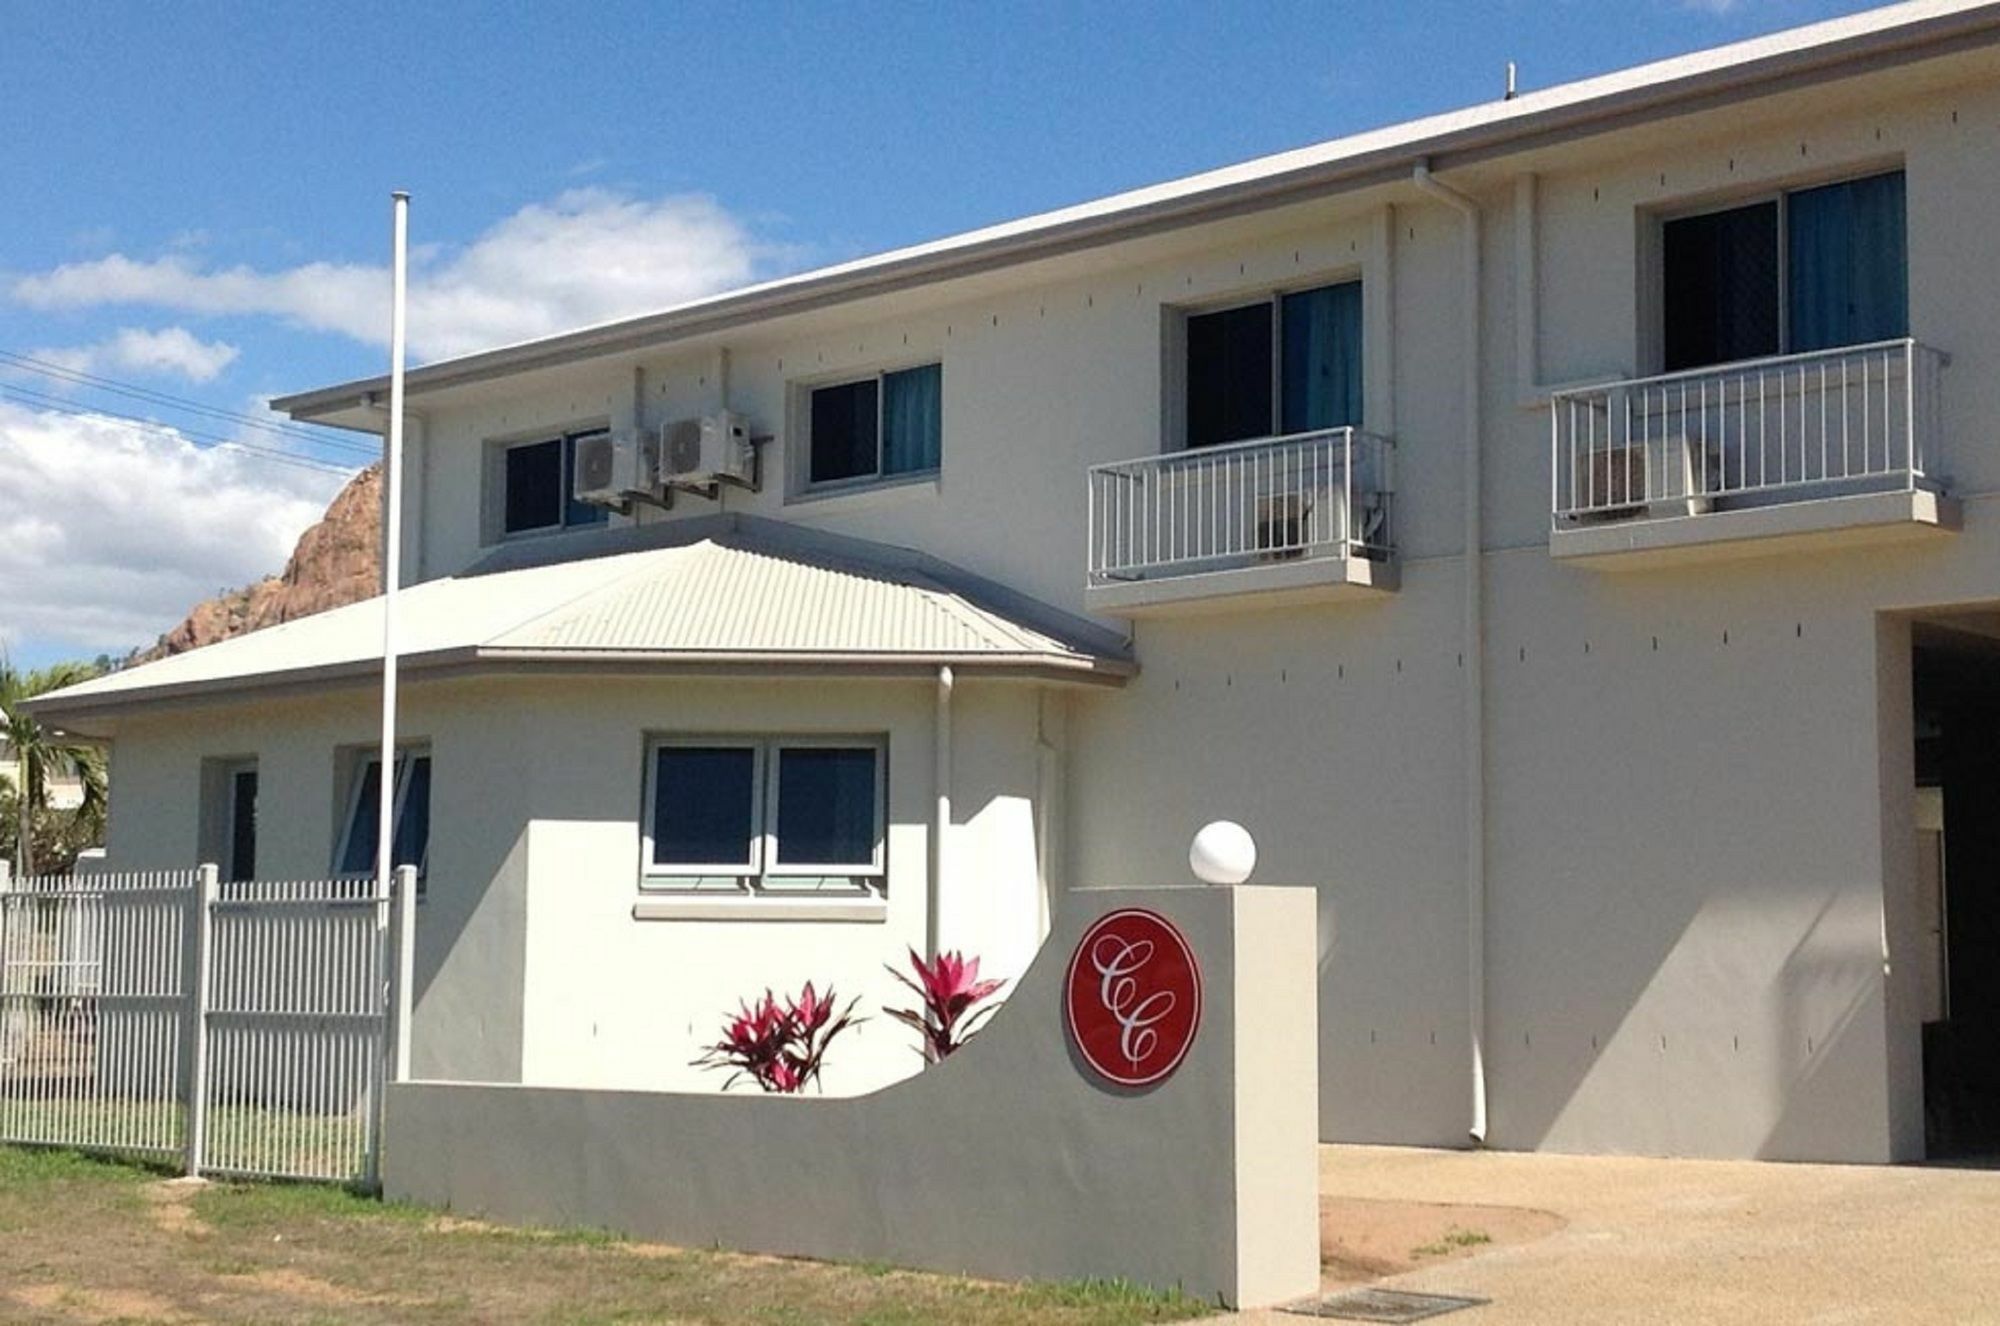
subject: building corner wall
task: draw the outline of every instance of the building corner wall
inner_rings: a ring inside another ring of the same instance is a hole
[[[1921,1160],[1925,1150],[1922,1045],[1922,1008],[1918,974],[1919,919],[1917,913],[1913,656],[1910,620],[1885,614],[1876,621],[1876,720],[1877,760],[1880,773],[1880,840],[1883,928],[1885,1050],[1887,1078],[1887,1160]]]
[[[1280,1303],[1312,1295],[1319,1284],[1317,1092],[1296,1090],[1298,1080],[1318,1081],[1316,890],[1308,887],[1261,886],[1232,889],[1234,1112],[1237,1302]]]

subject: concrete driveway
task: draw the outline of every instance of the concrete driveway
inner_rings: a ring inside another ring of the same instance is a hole
[[[1436,1319],[1457,1326],[1500,1326],[1504,1323],[2000,1323],[2000,1171],[1933,1167],[1865,1167],[1557,1156],[1332,1146],[1321,1149],[1321,1185],[1331,1220],[1374,1202],[1529,1208],[1559,1215],[1520,1243],[1496,1242],[1377,1282],[1387,1287],[1489,1297],[1491,1304]],[[1299,1326],[1308,1318],[1263,1312],[1236,1319]]]

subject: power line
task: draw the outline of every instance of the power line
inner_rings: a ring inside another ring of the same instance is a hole
[[[132,383],[104,377],[7,350],[0,350],[0,362],[48,378],[74,385],[87,387],[166,407],[202,415],[245,427],[322,446],[374,455],[376,449],[325,430],[228,410]]]
[[[204,449],[225,449],[243,453],[252,458],[287,464],[324,473],[346,476],[354,473],[355,467],[337,465],[273,448],[199,432],[181,427],[161,424],[156,420],[96,407],[80,406],[31,389],[0,383],[0,397],[7,397],[34,408],[82,418],[106,418],[154,428],[167,428],[192,442],[209,444]]]

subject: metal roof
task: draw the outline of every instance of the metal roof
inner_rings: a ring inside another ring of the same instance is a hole
[[[2000,4],[1989,0],[1912,0],[1897,4],[1329,141],[965,233],[696,300],[664,310],[426,365],[407,375],[412,395],[436,391],[539,368],[645,349],[778,317],[1352,189],[1407,179],[1418,161],[1445,170],[1640,121],[1711,107],[1733,97],[1756,95],[2000,41]],[[293,415],[376,432],[379,426],[333,416],[372,405],[386,392],[387,378],[377,376],[279,398],[272,407]]]
[[[400,595],[401,665],[413,675],[578,667],[665,674],[708,671],[902,675],[948,665],[969,673],[1010,673],[1117,684],[1136,670],[1123,637],[919,553],[744,516],[728,515],[661,525],[600,531],[502,548],[464,574],[417,584]],[[66,722],[168,700],[371,679],[381,666],[382,601],[379,597],[115,673],[38,697],[31,704],[38,717]]]

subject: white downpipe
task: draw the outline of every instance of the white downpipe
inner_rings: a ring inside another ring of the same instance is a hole
[[[937,672],[934,766],[936,805],[930,848],[930,897],[927,912],[928,947],[932,955],[937,954],[942,939],[941,910],[944,894],[944,879],[948,855],[947,839],[952,821],[952,701],[955,679],[952,667],[942,665]]]
[[[385,433],[383,585],[384,593],[381,737],[376,866],[378,897],[388,897],[392,889],[397,718],[398,589],[400,579],[406,325],[406,280],[408,193],[393,193],[389,416]]]
[[[1055,828],[1065,790],[1061,784],[1062,748],[1049,735],[1049,706],[1061,699],[1051,688],[1043,687],[1037,698],[1036,765],[1036,846],[1038,869],[1035,928],[1029,951],[1034,952],[1047,936],[1051,927],[1054,890],[1062,873],[1055,861],[1055,854],[1065,846]]]
[[[1468,1026],[1470,1041],[1471,1141],[1483,1146],[1488,1130],[1487,1080],[1484,1060],[1486,975],[1485,784],[1482,479],[1481,474],[1481,233],[1479,208],[1473,198],[1433,178],[1427,161],[1417,163],[1412,180],[1419,189],[1456,210],[1462,219],[1464,293],[1462,315],[1464,343],[1462,351],[1464,589],[1462,599],[1462,634],[1466,658],[1462,716],[1465,759],[1465,886],[1467,919]]]

